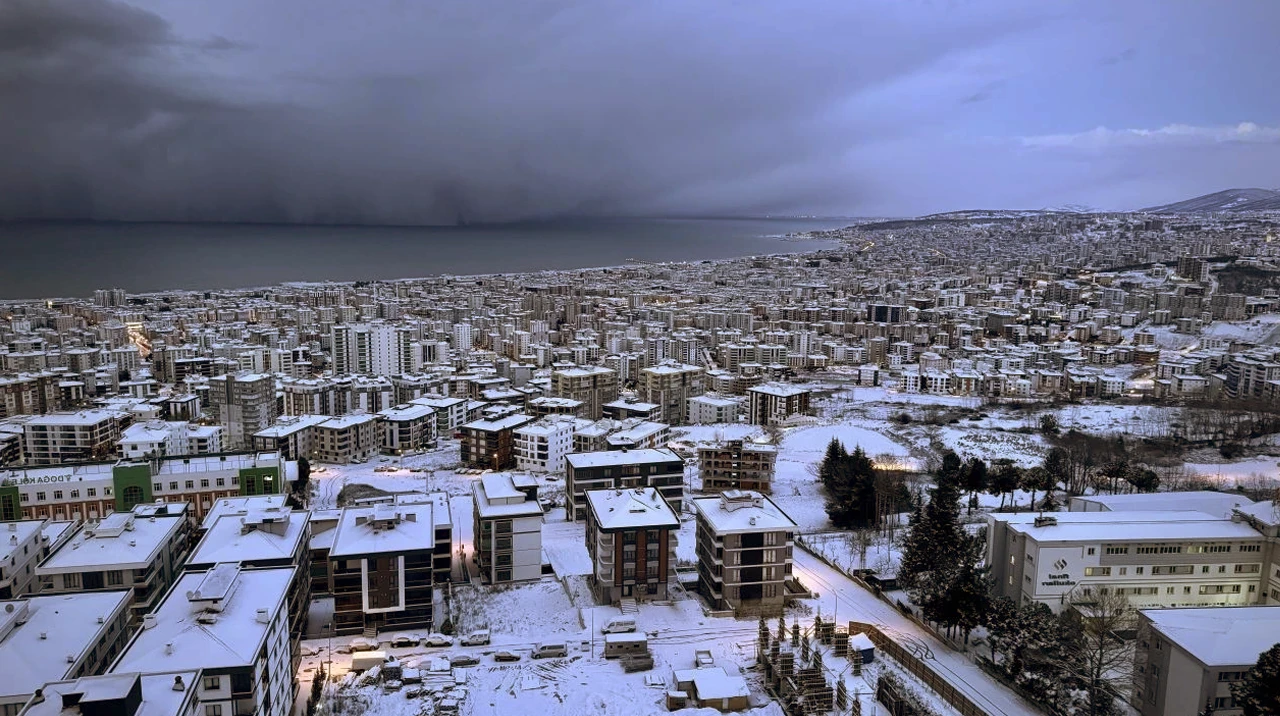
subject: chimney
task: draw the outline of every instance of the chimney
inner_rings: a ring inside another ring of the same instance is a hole
[[[150,629],[156,627],[158,622],[156,616],[153,614],[145,614],[143,620],[143,629]]]
[[[264,608],[259,608],[256,612],[256,619],[259,623],[266,624],[270,623],[270,617],[268,609]]]
[[[182,675],[175,675],[173,684],[172,689],[174,691],[185,691],[186,688],[181,676]]]

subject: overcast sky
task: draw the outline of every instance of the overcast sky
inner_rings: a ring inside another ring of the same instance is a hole
[[[1092,0],[1085,2],[1021,0],[350,0],[2,0],[0,12],[0,217],[375,223],[444,223],[594,215],[907,215],[966,208],[1039,208],[1069,204],[1130,210],[1235,186],[1280,187],[1279,1],[1273,0]]]

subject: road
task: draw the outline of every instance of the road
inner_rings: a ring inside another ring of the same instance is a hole
[[[925,630],[843,574],[830,567],[804,549],[797,547],[794,553],[793,572],[805,586],[819,594],[818,603],[826,617],[834,607],[836,621],[858,621],[875,625],[889,637],[914,653],[980,707],[997,716],[1043,716],[1042,712],[989,676],[964,655],[956,652]]]

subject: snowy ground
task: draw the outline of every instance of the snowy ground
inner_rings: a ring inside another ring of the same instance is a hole
[[[861,551],[853,533],[826,533],[803,536],[806,547],[820,555],[846,572],[870,568],[878,573],[896,573],[897,567],[901,560],[900,544],[893,543],[887,538],[877,535],[873,542],[867,546],[864,563]],[[905,531],[898,531],[899,543]]]
[[[1238,485],[1249,485],[1260,479],[1274,483],[1280,483],[1280,458],[1273,456],[1265,456],[1245,460],[1222,463],[1186,463],[1185,468],[1191,472],[1209,479],[1222,489],[1231,489]]]

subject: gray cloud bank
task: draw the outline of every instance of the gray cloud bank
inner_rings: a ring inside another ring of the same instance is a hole
[[[940,128],[959,106],[981,111],[1005,93],[1005,67],[983,56],[992,44],[1034,29],[1046,19],[1017,1],[967,12],[968,2],[829,3],[523,0],[519,2],[358,2],[136,0],[148,8],[107,0],[0,0],[0,218],[418,224],[516,220],[576,215],[821,213],[924,208],[923,196],[966,177],[1007,184],[1010,203],[1052,192],[1041,170],[1026,165],[1028,151],[1071,149],[1072,137],[1056,134],[1043,141],[1014,137],[997,151],[985,139],[943,147],[913,139]],[[1079,161],[1054,159],[1074,168],[1054,181],[1083,185]],[[969,188],[952,193],[951,201],[990,198]]]

